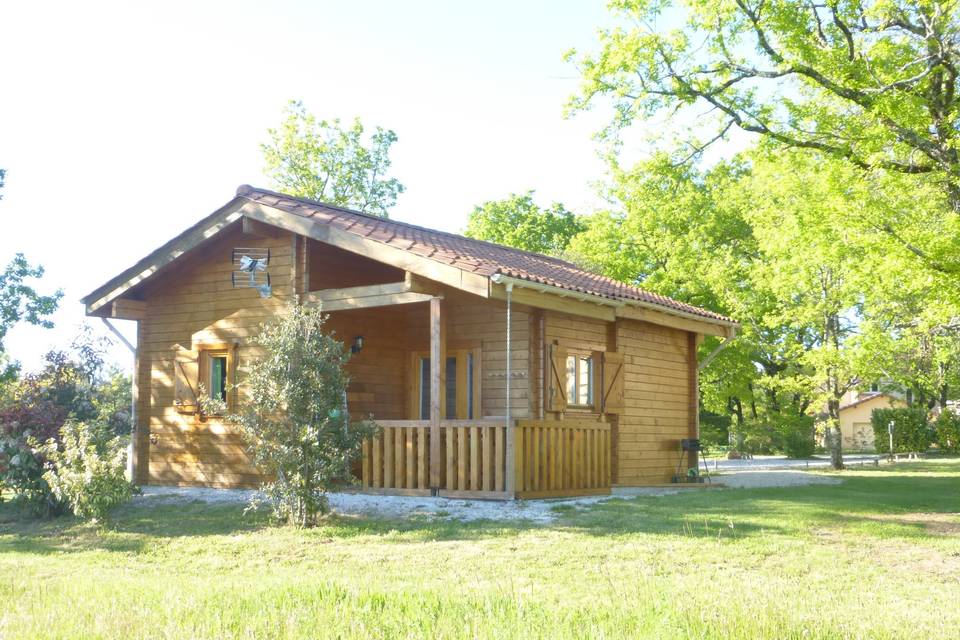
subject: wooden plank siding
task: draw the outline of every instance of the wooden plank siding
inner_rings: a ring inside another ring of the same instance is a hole
[[[261,480],[251,463],[240,436],[234,427],[214,418],[203,421],[193,414],[181,414],[174,406],[174,350],[177,344],[187,349],[208,344],[237,344],[238,370],[259,351],[250,339],[259,331],[259,325],[276,317],[293,299],[292,239],[288,233],[266,238],[244,235],[238,226],[226,231],[139,292],[147,304],[145,317],[140,323],[138,342],[140,369],[138,451],[138,481],[142,483],[219,486],[254,486]],[[232,288],[230,276],[233,271],[232,252],[234,247],[270,248],[269,270],[273,291],[272,298],[262,298],[254,288]]]
[[[619,351],[624,358],[624,409],[620,415],[604,417],[610,424],[609,440],[613,455],[609,466],[614,485],[631,486],[668,483],[675,472],[679,455],[679,440],[690,436],[691,425],[695,423],[696,399],[691,368],[697,366],[690,353],[688,332],[637,320],[621,319],[613,322],[547,311],[545,315],[544,340],[546,344],[556,342],[570,352]],[[564,412],[545,412],[551,419],[600,420],[597,412],[571,409]]]
[[[614,483],[621,485],[637,485],[667,483],[675,472],[680,455],[679,440],[690,436],[688,431],[697,411],[696,390],[690,383],[697,378],[690,371],[696,367],[695,354],[690,354],[689,332],[638,321],[621,320],[616,323],[616,339],[620,350],[624,353],[625,395],[625,410],[619,418],[617,430],[617,476]]]

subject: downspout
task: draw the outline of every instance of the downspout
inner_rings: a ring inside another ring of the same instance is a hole
[[[544,396],[545,382],[545,365],[546,367],[545,356],[546,347],[545,342],[545,318],[542,309],[538,314],[538,330],[539,340],[538,348],[539,352],[538,381],[538,407],[537,418],[542,421],[545,416],[545,400]]]
[[[127,449],[127,467],[126,473],[128,482],[136,482],[136,468],[137,408],[138,386],[138,371],[139,367],[137,347],[130,343],[106,317],[100,318],[107,327],[133,354],[133,369],[131,377],[131,403],[130,410],[131,420],[130,439]],[[139,333],[139,321],[135,321],[137,325]]]
[[[506,491],[513,496],[515,483],[515,459],[514,448],[515,432],[512,420],[511,393],[512,363],[511,325],[512,321],[512,295],[513,283],[508,281],[505,285],[507,298],[506,317],[506,409],[505,413],[506,427],[506,449],[505,453],[506,461]]]

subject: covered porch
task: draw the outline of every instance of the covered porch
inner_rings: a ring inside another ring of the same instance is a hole
[[[407,275],[401,282],[312,291],[305,296],[304,303],[316,304],[329,313],[328,327],[356,351],[347,368],[351,378],[347,407],[353,420],[370,419],[380,428],[377,435],[363,444],[362,458],[355,471],[365,493],[481,499],[543,498],[610,493],[612,440],[611,425],[605,418],[546,419],[542,417],[543,361],[542,331],[538,329],[535,310],[515,303],[480,298]]]

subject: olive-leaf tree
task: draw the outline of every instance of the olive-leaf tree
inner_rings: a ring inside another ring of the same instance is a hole
[[[317,309],[292,306],[284,316],[265,326],[256,341],[263,354],[250,362],[239,384],[240,408],[230,419],[239,424],[256,467],[268,478],[260,487],[279,520],[300,526],[314,526],[319,516],[328,511],[327,492],[337,484],[351,479],[351,465],[359,456],[361,441],[372,433],[372,426],[365,422],[352,422],[346,412],[346,391],[348,380],[344,367],[350,354],[334,336],[323,331],[325,316]]]
[[[261,146],[266,164],[265,171],[280,191],[302,197],[385,217],[405,188],[396,178],[387,176],[391,167],[390,148],[397,140],[397,134],[377,126],[368,141],[364,140],[365,128],[358,118],[351,124],[342,124],[339,119],[321,120],[307,111],[300,101],[291,101],[286,108],[284,120],[280,126],[267,130],[271,140]]]

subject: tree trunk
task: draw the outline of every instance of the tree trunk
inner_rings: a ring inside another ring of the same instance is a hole
[[[748,387],[751,393],[750,404],[752,417],[755,421],[758,416],[755,398],[755,395],[752,383],[748,383]]]
[[[742,403],[738,397],[730,396],[728,399],[728,409],[736,418],[736,428],[733,432],[734,440],[728,437],[728,444],[732,445],[737,451],[742,451],[743,445],[743,427],[744,419]]]
[[[842,434],[839,421],[839,398],[833,397],[828,402],[828,418],[826,428],[826,435],[830,449],[831,461],[831,467],[836,470],[840,470],[844,468],[842,449]]]

